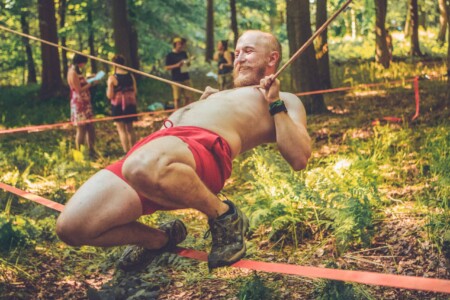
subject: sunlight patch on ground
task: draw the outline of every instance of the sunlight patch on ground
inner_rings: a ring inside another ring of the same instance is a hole
[[[333,167],[333,169],[336,173],[340,175],[347,170],[348,170],[352,163],[350,160],[346,159],[342,159],[338,161],[337,161]]]
[[[331,106],[327,106],[327,109],[333,113],[336,114],[344,115],[342,114],[347,114],[351,111],[347,108],[337,107]]]
[[[328,156],[329,155],[334,154],[343,149],[344,146],[334,145],[323,145],[318,151],[314,151],[312,154],[312,157],[315,158],[320,158],[324,156]]]
[[[358,97],[362,98],[367,97],[376,97],[374,96],[382,97],[386,97],[387,93],[386,90],[370,90],[368,91],[354,91],[350,93],[346,97],[346,98],[351,97]]]
[[[133,125],[134,127],[149,128],[153,127],[154,123],[161,122],[167,118],[169,116],[166,114],[156,116],[148,115],[140,117],[138,121],[134,122]]]

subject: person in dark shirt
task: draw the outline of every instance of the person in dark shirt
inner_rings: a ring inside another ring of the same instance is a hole
[[[186,40],[182,38],[176,37],[173,41],[173,47],[172,52],[168,53],[166,57],[165,69],[171,71],[171,76],[172,80],[178,83],[188,86],[192,86],[187,68],[190,64],[189,57],[187,53],[184,49],[186,45]],[[192,102],[191,100],[192,98],[188,91],[172,84],[173,94],[173,99],[175,108],[186,105]],[[181,101],[183,96],[183,104]]]
[[[228,40],[223,40],[218,42],[217,46],[217,50],[214,55],[213,59],[218,62],[218,76],[219,90],[229,89],[233,88],[233,77],[232,73],[233,69],[233,57],[232,53],[228,49]]]
[[[114,116],[135,115],[137,112],[136,96],[137,92],[136,82],[134,76],[130,73],[122,68],[114,67],[114,74],[108,78],[107,92],[106,95],[110,99],[112,115]],[[137,120],[136,116],[125,118],[116,119],[115,121],[122,147],[125,153],[129,151],[136,141],[136,135],[133,126],[133,122]],[[125,58],[121,55],[115,55],[112,60],[113,62],[121,65],[125,65]]]

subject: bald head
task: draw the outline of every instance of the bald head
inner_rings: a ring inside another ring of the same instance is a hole
[[[248,30],[243,33],[239,39],[238,42],[239,44],[239,40],[246,37],[247,36],[251,36],[257,39],[257,40],[260,45],[264,49],[269,53],[274,52],[272,51],[278,52],[279,56],[279,58],[276,64],[276,69],[278,69],[280,63],[282,58],[282,50],[280,42],[278,40],[273,34],[257,30]]]
[[[243,33],[239,39],[236,46],[235,53],[234,69],[233,71],[235,87],[249,86],[259,84],[261,79],[276,72],[281,58],[281,47],[277,39],[272,34],[260,31],[252,30]]]

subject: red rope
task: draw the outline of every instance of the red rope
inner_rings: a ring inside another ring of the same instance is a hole
[[[57,123],[45,125],[38,125],[16,128],[0,130],[0,134],[16,133],[23,132],[34,132],[48,130],[61,127],[70,126],[74,124],[71,122],[63,122],[61,123]],[[146,112],[134,114],[125,115],[121,116],[107,117],[95,119],[86,120],[82,122],[78,122],[78,124],[83,124],[99,122],[114,120],[118,120],[131,117],[147,115],[151,115],[163,113],[169,113],[175,111],[175,109],[169,109],[171,110],[166,110],[150,112]]]
[[[446,293],[450,294],[450,280],[429,278],[379,273],[363,271],[355,271],[334,269],[278,263],[273,263],[245,260],[241,260],[230,266],[232,267],[249,269],[257,271],[269,272],[307,277],[354,282],[364,284],[385,286],[397,288],[419,290]],[[62,211],[63,205],[41,197],[18,189],[9,185],[0,182],[0,188],[24,198],[41,204],[58,211]],[[191,249],[187,249],[178,247],[174,252],[181,256],[202,261],[207,261],[207,253]]]
[[[294,94],[298,96],[303,96],[316,94],[331,93],[340,91],[344,91],[356,89],[366,87],[374,87],[387,85],[402,84],[406,82],[413,82],[414,86],[416,105],[416,113],[412,119],[412,120],[416,119],[419,115],[419,104],[420,100],[419,89],[419,77],[417,76],[412,79],[393,81],[381,83],[360,84],[356,86],[350,87],[343,87],[321,90],[312,91],[299,93]],[[48,130],[60,127],[71,126],[73,122],[62,122],[53,124],[29,126],[18,128],[6,129],[0,130],[0,135],[3,134],[23,132],[34,132]],[[144,115],[152,114],[165,113],[169,113],[175,111],[175,109],[170,109],[172,110],[167,110],[151,112],[145,112],[141,113],[122,116],[99,118],[101,119],[93,119],[85,121],[79,123],[90,123],[99,122]],[[402,119],[395,118],[397,121]],[[435,78],[440,78],[441,77],[436,76]],[[388,118],[390,117],[386,117],[382,119],[384,119]]]
[[[294,95],[300,96],[329,93],[341,91],[345,91],[350,90],[367,87],[376,87],[381,86],[398,84],[402,84],[406,82],[414,82],[415,79],[415,78],[419,78],[415,77],[414,79],[410,79],[394,81],[379,83],[360,84],[360,85],[349,87],[343,87],[328,89],[322,90],[318,90],[306,92],[297,93]]]
[[[414,120],[419,116],[420,110],[420,101],[419,84],[419,78],[417,75],[414,79],[414,83],[415,99],[416,109],[415,114],[412,118],[412,120]]]

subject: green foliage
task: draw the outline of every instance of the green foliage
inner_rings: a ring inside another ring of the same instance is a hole
[[[374,209],[378,203],[379,199],[377,187],[378,176],[375,174],[376,164],[364,159],[340,159],[338,157],[334,160],[328,162],[325,167],[321,166],[311,169],[306,176],[306,186],[319,194],[321,197],[316,199],[316,203],[319,217],[318,224],[327,228],[333,230],[337,242],[338,250],[345,251],[351,244],[358,245],[369,246],[372,233]]]
[[[273,290],[269,288],[265,285],[263,280],[258,275],[254,274],[253,277],[246,281],[242,287],[241,287],[237,296],[241,300],[268,300],[273,299]]]
[[[314,293],[315,295],[314,299],[319,300],[357,300],[361,299],[374,300],[373,296],[368,293],[364,286],[345,282],[341,281],[329,280],[321,280],[316,283],[316,285]],[[334,262],[328,262],[326,267],[330,268],[338,268],[337,264]]]
[[[9,216],[3,213],[0,213],[0,252],[8,251],[17,247],[28,247],[33,246],[38,235],[39,235],[38,230],[35,225],[28,220],[20,216]]]
[[[290,236],[296,246],[298,239],[303,239],[303,236],[298,237],[297,234],[298,229],[302,230],[305,227],[300,224],[307,224],[308,220],[312,218],[314,212],[307,206],[310,196],[309,191],[305,191],[305,187],[300,174],[293,172],[283,159],[270,147],[260,147],[250,152],[252,153],[240,163],[240,168],[239,173],[243,178],[240,180],[251,182],[253,191],[252,194],[241,194],[237,198],[243,198],[248,205],[246,211],[250,219],[250,227],[255,228],[263,224],[270,224],[272,227],[270,238],[280,238],[280,234]]]
[[[377,186],[378,177],[376,173],[376,164],[368,159],[345,159],[335,158],[324,165],[323,161],[316,166],[313,162],[306,173],[297,173],[289,169],[287,165],[273,149],[260,147],[253,151],[251,155],[241,162],[239,172],[244,180],[252,183],[252,191],[241,196],[249,205],[246,210],[250,220],[251,227],[255,228],[263,224],[271,225],[270,237],[278,239],[288,235],[295,245],[304,238],[310,236],[317,226],[323,230],[333,230],[339,249],[344,251],[350,244],[369,246],[372,233],[374,209],[379,201]]]
[[[317,296],[313,299],[320,300],[349,300],[368,299],[370,298],[364,297],[355,289],[353,284],[340,281],[327,280],[320,283],[316,288],[316,294]]]
[[[1,86],[0,91],[0,114],[1,124],[8,127],[19,126],[24,126],[34,124],[49,124],[68,120],[70,111],[68,95],[67,98],[60,97],[48,99],[43,103],[38,99],[39,85],[29,85],[31,86],[11,87],[6,88]]]
[[[420,202],[435,208],[427,210],[427,232],[431,240],[436,241],[437,246],[441,248],[445,242],[444,237],[446,232],[450,232],[450,142],[450,135],[448,126],[441,125],[432,131],[428,131],[428,133],[423,150],[423,153],[430,165],[425,165],[425,176],[430,178],[430,187],[425,194],[423,198],[420,198]]]

